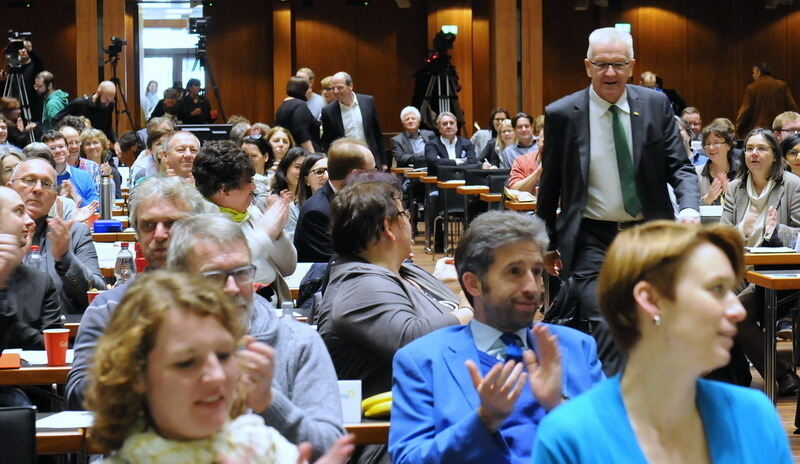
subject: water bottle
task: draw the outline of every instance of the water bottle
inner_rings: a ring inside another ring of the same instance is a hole
[[[281,302],[280,319],[292,319],[293,317],[294,303],[290,300]]]
[[[100,182],[100,197],[101,207],[100,218],[104,220],[108,220],[112,219],[112,208],[114,201],[114,183],[110,176],[111,175],[102,175]]]
[[[115,287],[120,286],[135,276],[135,267],[133,255],[129,249],[129,244],[126,242],[121,242],[121,249],[116,259],[115,268],[115,273],[116,281],[114,285]]]
[[[29,251],[24,260],[24,264],[30,267],[45,272],[45,262],[44,258],[41,253],[39,245],[32,245]]]

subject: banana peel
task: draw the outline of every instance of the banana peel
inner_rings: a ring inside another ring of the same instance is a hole
[[[363,400],[361,405],[364,416],[370,418],[375,418],[386,417],[390,414],[392,402],[392,392],[390,391],[371,396]]]

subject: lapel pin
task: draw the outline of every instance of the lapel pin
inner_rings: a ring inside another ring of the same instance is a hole
[[[639,116],[639,114],[640,113],[636,112],[631,113],[635,116]]]

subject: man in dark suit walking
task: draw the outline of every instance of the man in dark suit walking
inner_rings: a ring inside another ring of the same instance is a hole
[[[365,94],[356,94],[353,90],[352,78],[347,72],[338,72],[330,79],[336,101],[330,103],[323,108],[321,117],[323,132],[322,139],[323,151],[327,152],[331,144],[337,139],[343,137],[350,137],[365,142],[374,156],[376,164],[384,171],[392,161],[386,157],[383,147],[383,136],[379,125],[377,112],[373,97]]]
[[[342,188],[348,175],[357,170],[374,170],[375,166],[374,158],[368,147],[362,141],[347,137],[339,139],[333,143],[328,151],[328,168],[329,179],[323,187],[317,190],[301,207],[294,236],[294,244],[297,251],[298,262],[328,262],[333,254],[333,247],[330,234],[330,202],[337,191]]]
[[[673,219],[674,213],[667,186],[672,185],[679,208],[678,221],[699,222],[699,192],[697,176],[685,153],[668,100],[662,93],[627,84],[635,63],[631,35],[613,28],[603,28],[592,32],[584,65],[592,83],[589,87],[548,105],[545,111],[545,132],[547,139],[543,154],[543,171],[536,213],[545,220],[550,238],[550,246],[544,260],[547,271],[564,279],[572,277],[578,296],[578,314],[597,341],[599,354],[607,375],[617,373],[624,365],[624,359],[614,344],[596,301],[597,278],[607,249],[618,231],[646,220]],[[560,217],[555,213],[560,204]]]

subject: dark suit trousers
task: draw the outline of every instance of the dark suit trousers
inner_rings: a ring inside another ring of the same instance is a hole
[[[575,286],[578,293],[578,315],[583,319],[588,319],[591,329],[591,333],[597,344],[598,356],[602,363],[604,373],[609,377],[621,371],[625,364],[627,357],[619,350],[614,342],[607,324],[602,315],[597,300],[597,280],[607,250],[618,232],[611,222],[606,226],[600,226],[597,221],[591,221],[583,220],[577,235],[573,263],[573,270],[571,275],[575,282]]]

